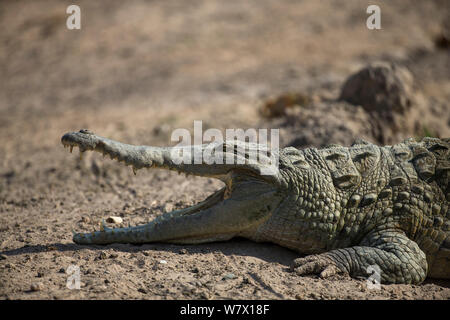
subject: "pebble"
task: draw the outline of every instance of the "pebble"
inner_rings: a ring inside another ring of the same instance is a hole
[[[106,222],[111,223],[119,224],[123,222],[123,219],[120,217],[115,216],[111,216],[106,219]]]
[[[167,264],[167,261],[165,260],[160,260],[159,263],[162,264]]]
[[[196,288],[196,287],[189,283],[184,283],[186,284],[182,284],[182,292],[184,295],[188,295],[194,292]]]
[[[30,290],[34,292],[39,291],[41,291],[43,288],[43,284],[38,282],[36,283],[32,283],[30,287]]]
[[[90,274],[95,274],[95,272],[90,268],[85,271],[84,272],[85,275]]]
[[[99,254],[98,259],[103,260],[103,259],[107,259],[107,254],[106,253],[102,251],[102,252]]]
[[[137,261],[137,265],[141,268],[144,268],[146,264],[146,261],[142,259]]]
[[[236,276],[232,273],[229,273],[225,275],[222,280],[234,279],[235,277]]]
[[[170,203],[167,203],[164,205],[164,209],[163,210],[165,213],[173,211],[174,207],[174,205]]]
[[[94,288],[96,293],[97,291],[98,293],[107,291],[108,288],[104,285],[101,285],[97,286]]]
[[[81,219],[81,221],[85,223],[89,223],[90,222],[90,218],[86,216],[83,216]]]
[[[183,248],[184,249],[179,250],[179,254],[187,254],[187,250]]]
[[[7,258],[7,256],[3,254],[0,255],[0,260],[6,260]]]

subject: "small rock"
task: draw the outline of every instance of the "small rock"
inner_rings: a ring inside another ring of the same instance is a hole
[[[165,260],[160,260],[159,263],[162,264],[167,264],[167,261]]]
[[[98,286],[94,287],[96,288],[92,288],[96,291],[94,292],[103,292],[107,291],[108,288],[104,285],[100,285]]]
[[[211,297],[210,293],[206,291],[202,291],[201,293],[200,291],[200,298],[205,300],[209,300]]]
[[[114,253],[110,254],[109,258],[112,258],[113,259],[118,257],[118,254],[117,253]]]
[[[109,279],[105,279],[104,282],[105,284],[109,284],[110,282],[110,280]]]
[[[163,210],[165,213],[173,211],[174,207],[173,204],[169,203],[167,203],[164,205],[164,209]]]
[[[88,223],[91,221],[89,217],[85,216],[84,215],[81,219],[81,222]]]
[[[146,264],[146,261],[142,259],[141,259],[137,261],[137,266],[141,268],[144,268]]]
[[[223,280],[230,280],[235,278],[235,275],[233,273],[229,273],[225,275],[222,279]]]
[[[187,295],[191,294],[192,293],[196,290],[196,287],[189,283],[186,283],[182,285],[182,294]]]
[[[92,286],[94,284],[93,280],[89,279],[84,283],[84,286]]]
[[[123,222],[123,219],[120,217],[115,216],[111,216],[106,219],[106,222],[110,223],[119,224]]]
[[[312,299],[320,299],[320,295],[317,294],[313,292],[309,294],[309,297]]]
[[[139,288],[138,291],[139,292],[145,294],[147,294],[147,290],[143,288]]]
[[[186,254],[187,252],[187,250],[183,248],[184,249],[179,250],[179,254]]]
[[[194,273],[199,273],[199,269],[196,267],[192,269],[191,272]]]
[[[3,254],[0,255],[0,260],[6,260],[7,258],[7,256]]]
[[[59,271],[59,273],[65,273],[65,268],[60,268]]]
[[[43,284],[38,282],[36,283],[32,283],[30,287],[30,290],[34,292],[39,291],[41,291],[43,288]]]
[[[45,273],[42,271],[41,271],[37,273],[37,277],[41,278],[45,276]]]
[[[106,253],[102,251],[99,255],[98,258],[99,260],[103,260],[108,258],[107,254]]]

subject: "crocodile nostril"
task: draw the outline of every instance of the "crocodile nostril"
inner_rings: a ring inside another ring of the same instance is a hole
[[[82,129],[78,132],[85,134],[92,134],[90,135],[95,134],[93,132],[87,129]]]

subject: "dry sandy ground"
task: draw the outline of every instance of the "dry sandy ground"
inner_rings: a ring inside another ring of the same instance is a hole
[[[0,299],[408,299],[450,299],[450,282],[428,279],[422,285],[382,285],[381,290],[369,290],[364,279],[299,277],[288,270],[297,253],[271,244],[260,244],[238,239],[229,242],[189,246],[157,244],[141,245],[78,246],[71,241],[71,230],[92,231],[104,217],[122,215],[125,225],[143,223],[166,211],[194,204],[222,186],[215,180],[181,176],[160,170],[140,171],[135,177],[131,170],[96,154],[86,154],[82,160],[66,152],[59,141],[64,132],[88,128],[103,136],[134,144],[170,145],[170,133],[176,128],[192,129],[194,120],[203,120],[203,127],[226,128],[273,127],[278,123],[261,118],[257,110],[265,99],[287,91],[318,93],[335,99],[344,79],[369,62],[379,60],[397,61],[413,71],[418,89],[427,101],[440,106],[433,116],[444,120],[435,135],[449,135],[448,104],[450,96],[449,51],[435,47],[434,40],[449,14],[448,1],[391,1],[382,4],[382,31],[369,31],[365,26],[367,2],[363,1],[126,1],[79,1],[82,12],[82,30],[68,31],[65,26],[67,1],[0,1],[0,245]],[[69,265],[80,267],[81,289],[70,290],[66,286]],[[339,142],[330,134],[327,143]]]

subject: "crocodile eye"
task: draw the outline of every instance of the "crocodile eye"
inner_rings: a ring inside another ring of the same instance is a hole
[[[310,167],[309,163],[304,159],[298,158],[292,160],[292,164],[297,167],[304,168],[306,169]]]
[[[346,159],[346,155],[338,153],[333,153],[328,155],[324,158],[327,160],[334,161],[340,160],[338,159]]]
[[[297,149],[293,147],[288,147],[284,149],[285,153],[288,157],[293,165],[300,168],[304,168],[306,169],[310,167],[310,166],[304,155],[302,151]]]
[[[292,164],[293,165],[297,167],[306,169],[310,167],[309,163],[308,162],[305,158],[303,154],[290,154],[289,157]]]

